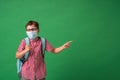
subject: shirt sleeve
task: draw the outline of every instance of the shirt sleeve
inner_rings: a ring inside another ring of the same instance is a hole
[[[25,40],[23,39],[20,44],[17,51],[20,52],[24,50],[25,48]]]
[[[46,45],[45,50],[49,52],[51,52],[54,48],[46,39]]]

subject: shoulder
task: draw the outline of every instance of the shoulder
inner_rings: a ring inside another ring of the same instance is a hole
[[[38,37],[41,39],[47,39],[44,37]]]
[[[38,38],[42,41],[46,41],[48,40],[44,37],[40,37]]]
[[[23,38],[20,43],[20,44],[25,45],[26,43],[25,42],[25,38]]]

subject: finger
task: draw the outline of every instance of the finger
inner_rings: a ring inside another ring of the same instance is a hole
[[[68,41],[67,44],[69,44],[73,41]]]
[[[71,43],[73,41],[68,41],[68,43]]]

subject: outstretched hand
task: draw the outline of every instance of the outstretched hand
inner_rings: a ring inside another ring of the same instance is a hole
[[[53,51],[52,52],[56,54],[57,53],[58,53],[67,48],[71,45],[69,44],[73,41],[69,41],[67,42],[61,46],[57,48],[53,49]]]
[[[73,41],[70,41],[66,42],[63,46],[65,50],[67,48],[71,45],[69,44]]]

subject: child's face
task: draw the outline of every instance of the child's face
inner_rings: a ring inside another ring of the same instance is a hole
[[[28,25],[26,29],[26,31],[35,31],[39,32],[39,28],[38,30],[37,27],[33,25]]]

